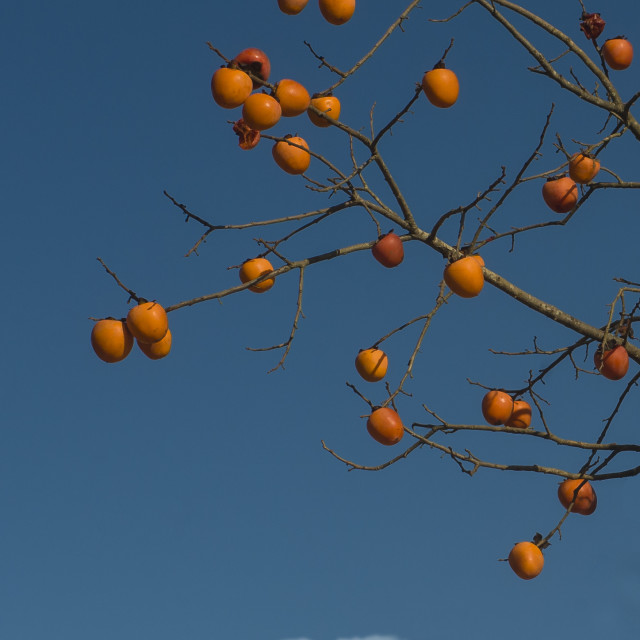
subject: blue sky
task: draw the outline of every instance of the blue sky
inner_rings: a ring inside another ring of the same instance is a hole
[[[321,442],[362,464],[381,464],[391,453],[366,435],[364,404],[344,383],[359,383],[352,363],[357,352],[402,323],[431,309],[445,262],[427,247],[408,244],[401,268],[385,270],[364,251],[307,270],[304,315],[285,369],[269,374],[280,354],[246,351],[286,340],[295,310],[297,279],[292,272],[262,296],[248,292],[170,313],[174,344],[170,357],[153,363],[137,352],[115,366],[100,362],[90,348],[91,317],[125,316],[128,299],[95,259],[100,256],[131,289],[166,306],[237,284],[237,271],[227,269],[258,253],[254,237],[277,238],[278,230],[215,233],[189,259],[184,257],[202,233],[163,196],[163,189],[211,223],[236,223],[298,213],[327,205],[328,200],[274,165],[269,143],[241,152],[227,122],[240,116],[214,105],[208,83],[219,62],[204,43],[210,41],[230,57],[249,45],[267,51],[273,76],[297,79],[316,92],[334,80],[310,55],[304,40],[342,69],[354,63],[409,2],[361,1],[352,20],[340,28],[324,23],[314,1],[296,18],[282,15],[274,2],[56,2],[6,0],[0,10],[0,45],[3,63],[2,176],[4,282],[2,420],[0,451],[0,636],[14,640],[58,639],[409,640],[486,635],[495,638],[582,637],[638,638],[640,593],[638,478],[598,484],[598,511],[589,517],[571,516],[547,552],[543,574],[529,582],[519,580],[503,561],[513,543],[551,529],[562,515],[553,476],[485,472],[469,478],[436,451],[421,450],[381,473],[350,472],[321,448]],[[526,70],[531,59],[477,8],[444,25],[426,22],[455,12],[456,2],[426,3],[340,91],[344,123],[367,130],[372,104],[377,124],[396,113],[453,37],[455,44],[447,59],[461,81],[460,99],[451,110],[435,109],[422,97],[381,148],[421,226],[428,229],[442,212],[471,200],[506,168],[512,177],[535,147],[551,102],[557,106],[535,172],[558,166],[552,136],[594,142],[605,118]],[[487,286],[476,300],[454,299],[434,320],[399,408],[406,423],[425,421],[423,403],[453,421],[479,423],[482,392],[466,379],[514,389],[547,361],[496,356],[487,350],[519,351],[531,347],[535,335],[547,349],[571,343],[575,336]],[[603,324],[620,276],[637,281],[638,197],[633,191],[598,192],[567,227],[541,230],[483,251],[487,266],[532,293],[595,325]],[[569,438],[595,438],[619,396],[620,384],[559,367],[543,388],[553,429]],[[584,459],[538,442],[487,435],[450,441],[493,460],[579,468]],[[297,237],[286,250],[296,259],[375,238],[369,216],[352,209]],[[514,192],[498,219],[502,229],[554,218],[541,202],[540,180]],[[274,134],[298,133],[338,164],[348,162],[348,149],[340,131],[314,128],[304,116],[274,127]],[[608,33],[637,39],[638,4],[612,0],[600,8]],[[603,164],[629,180],[638,180],[638,145],[627,135],[602,155]],[[578,40],[579,3],[546,0],[529,4]],[[398,381],[418,334],[412,329],[387,341],[390,380]],[[637,395],[632,395],[617,418],[613,440],[637,442]],[[636,64],[613,77],[623,97],[639,90]],[[381,402],[383,387],[359,387]],[[538,39],[550,56],[561,52],[545,38]],[[309,174],[323,180],[327,171],[313,163]],[[390,201],[379,178],[370,181]],[[455,228],[442,231],[451,242]]]

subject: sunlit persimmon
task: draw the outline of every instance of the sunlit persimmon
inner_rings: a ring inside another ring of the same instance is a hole
[[[311,157],[308,151],[308,145],[303,138],[295,136],[287,136],[284,141],[277,141],[272,148],[272,154],[274,159],[278,166],[288,173],[294,175],[299,175],[304,173],[309,166]]]
[[[482,267],[486,266],[485,265],[485,262],[483,258],[478,254],[472,254],[471,257],[475,258],[481,266]]]
[[[370,415],[367,421],[367,429],[369,433],[375,440],[384,445],[389,446],[396,444],[401,440],[404,434],[404,430],[402,422],[396,411],[388,407],[382,407],[374,410]]]
[[[356,4],[356,0],[319,0],[319,8],[324,18],[330,23],[334,25],[341,25],[345,23],[351,18],[354,13]]]
[[[435,106],[441,108],[446,108],[450,107],[457,101],[459,93],[459,84],[457,76],[452,70],[444,68],[435,68],[425,73],[422,80],[422,88],[429,102]]]
[[[511,415],[504,424],[508,427],[515,428],[525,429],[530,428],[532,416],[532,410],[530,404],[524,400],[521,399],[513,401],[513,409]]]
[[[606,41],[602,46],[602,54],[608,66],[615,70],[623,70],[627,68],[631,65],[633,58],[633,46],[625,37],[617,37]]]
[[[261,135],[260,132],[248,126],[243,119],[240,119],[233,124],[233,130],[238,137],[238,144],[242,150],[249,150],[254,148],[259,143]]]
[[[629,358],[626,350],[622,345],[604,351],[604,355],[600,348],[594,354],[594,364],[596,368],[604,377],[613,380],[619,380],[625,376],[629,367]]]
[[[558,487],[558,498],[565,509],[568,509],[570,504],[574,499],[576,489],[580,486],[574,503],[570,511],[583,515],[591,515],[596,510],[597,504],[597,497],[595,491],[589,482],[578,479],[565,479]]]
[[[271,128],[280,120],[282,113],[280,105],[276,99],[269,95],[264,93],[253,93],[244,101],[242,112],[242,118],[249,127],[258,131],[262,131]]]
[[[170,328],[165,335],[160,341],[149,344],[137,341],[138,346],[143,353],[149,358],[153,360],[157,360],[166,357],[170,352],[172,344],[172,336]]]
[[[118,362],[124,359],[131,351],[133,344],[133,337],[124,321],[110,318],[99,320],[93,326],[91,334],[91,344],[97,356],[105,362],[110,363]]]
[[[283,117],[295,117],[305,112],[310,104],[310,96],[306,88],[298,82],[290,79],[283,79],[276,85],[275,96],[280,104]]]
[[[469,298],[477,296],[481,291],[484,285],[483,266],[477,256],[467,256],[449,264],[445,267],[443,276],[446,283],[453,293],[465,298]]]
[[[539,547],[532,542],[524,541],[516,544],[509,553],[508,560],[509,564],[518,577],[527,580],[537,577],[542,571],[544,564],[544,557]]]
[[[304,9],[308,2],[308,0],[278,0],[278,6],[282,12],[288,15],[296,15]]]
[[[376,382],[382,379],[386,374],[388,366],[388,357],[382,350],[375,348],[360,350],[355,360],[355,366],[357,371],[364,380],[370,382]]]
[[[252,82],[250,77],[243,70],[224,67],[214,72],[211,81],[211,89],[212,95],[216,103],[222,107],[230,109],[242,105],[252,92]]]
[[[269,59],[265,52],[255,47],[250,47],[242,51],[233,58],[232,65],[237,65],[241,70],[249,72],[266,82],[269,77],[271,68]],[[255,90],[263,84],[258,80],[252,80],[252,85]]]
[[[168,320],[167,315],[163,307],[155,301],[143,302],[130,309],[127,316],[127,325],[130,331],[139,342],[148,343],[158,342],[164,338],[168,330]]]
[[[371,250],[374,258],[384,266],[388,268],[392,268],[401,264],[404,258],[404,252],[403,243],[399,236],[392,231],[379,237],[378,241],[374,244]]]
[[[567,213],[576,205],[578,198],[578,191],[576,183],[569,177],[565,176],[548,179],[543,186],[542,191],[543,198],[548,207],[557,213]]]
[[[504,424],[509,420],[513,412],[514,406],[514,402],[511,396],[505,392],[495,389],[486,393],[483,398],[481,408],[483,416],[488,423],[494,426]]]
[[[574,153],[569,162],[569,175],[576,183],[583,184],[587,184],[596,176],[600,169],[600,162],[596,158],[584,153]]]
[[[341,104],[338,98],[332,95],[326,95],[328,96],[315,97],[311,99],[310,105],[315,108],[324,113],[331,118],[338,121],[341,110]],[[319,127],[328,127],[331,125],[330,121],[315,113],[310,108],[307,112],[309,118],[313,124]]]
[[[272,264],[265,258],[255,258],[245,261],[242,265],[239,272],[240,280],[244,283],[251,281],[263,275],[273,271]],[[262,293],[268,291],[274,284],[274,278],[267,278],[249,287],[249,290],[258,293]]]

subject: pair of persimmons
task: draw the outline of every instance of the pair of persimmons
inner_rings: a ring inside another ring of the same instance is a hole
[[[349,21],[355,12],[356,0],[319,0],[319,8],[324,18],[331,24],[339,26]],[[297,15],[304,9],[309,0],[278,0],[278,5],[281,11],[288,15]]]
[[[120,319],[108,318],[99,320],[95,323],[91,333],[91,345],[100,359],[108,363],[118,362],[126,358],[132,349],[134,338],[142,352],[151,359],[158,360],[169,354],[172,342],[172,336],[168,326],[168,319],[164,308],[157,302],[141,301],[138,305],[130,309],[126,319]]]
[[[578,191],[576,183],[585,184],[591,182],[600,170],[600,161],[586,153],[578,152],[573,155],[569,162],[569,176],[562,175],[549,178],[542,187],[542,195],[547,206],[557,213],[567,213],[572,210],[578,200]]]

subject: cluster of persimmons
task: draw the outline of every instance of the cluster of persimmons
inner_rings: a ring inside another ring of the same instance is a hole
[[[285,77],[274,84],[269,83],[271,65],[268,56],[258,48],[246,48],[214,73],[211,79],[212,97],[219,106],[228,110],[242,108],[242,116],[232,124],[241,148],[248,151],[260,143],[261,132],[272,128],[283,118],[292,118],[305,114],[317,128],[338,124],[341,111],[340,99],[327,92],[311,95],[301,83]],[[165,357],[171,349],[171,336],[165,311],[159,303],[140,300],[123,319],[108,318],[96,321],[91,334],[91,344],[99,358],[110,363],[121,361],[130,353],[135,339],[144,354],[153,360]],[[542,189],[542,196],[548,207],[556,213],[569,213],[578,203],[578,184],[589,184],[600,170],[600,161],[586,152],[577,152],[569,159],[568,172],[548,179]],[[532,408],[528,402],[499,389],[491,389],[482,398],[481,412],[486,422],[495,427],[525,430],[531,428]],[[455,295],[464,298],[477,297],[483,289],[485,261],[478,254],[469,254],[449,262],[443,272],[444,282]],[[424,73],[421,84],[422,90],[431,104],[441,109],[454,106],[459,94],[458,77],[443,64],[446,53],[433,69]],[[309,168],[311,157],[307,141],[300,136],[288,134],[273,144],[272,155],[277,165],[288,174],[301,176]],[[402,421],[395,409],[388,406],[374,406],[365,426],[372,438],[383,445],[390,446],[400,443],[405,431]],[[588,516],[596,510],[596,494],[589,482],[582,479],[567,479],[558,486],[558,497],[564,509]],[[532,542],[519,542],[511,550],[508,561],[514,572],[522,579],[533,579],[542,571],[544,560],[540,547]],[[245,260],[239,271],[240,280],[254,293],[264,293],[274,286],[273,266],[264,256]],[[355,360],[355,368],[364,381],[372,383],[379,382],[387,375],[389,356],[376,345],[360,350]],[[608,349],[597,349],[593,364],[604,377],[617,381],[626,375],[629,365],[628,353],[623,346]],[[396,268],[404,259],[403,241],[395,232],[380,235],[371,248],[372,256],[386,268]],[[601,49],[602,56],[611,69],[624,70],[631,64],[633,49],[627,39],[620,37],[605,41]],[[355,12],[355,0],[319,0],[320,13],[331,25],[345,24]],[[278,0],[279,10],[288,15],[296,15],[304,9],[309,0]],[[604,25],[598,14],[587,14],[591,21],[583,21],[582,28],[588,38],[599,34]]]

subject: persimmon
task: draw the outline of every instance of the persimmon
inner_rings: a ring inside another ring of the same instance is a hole
[[[130,309],[128,313],[126,322],[130,331],[139,342],[148,343],[158,342],[164,338],[168,330],[168,320],[167,315],[163,307],[157,302],[153,301],[149,302],[145,301]]]
[[[213,98],[218,105],[224,108],[230,109],[242,105],[252,92],[252,83],[251,79],[243,70],[224,67],[215,71],[211,80],[211,90]]]
[[[529,428],[531,424],[532,414],[531,405],[526,401],[521,399],[513,401],[513,409],[511,415],[504,424],[508,427],[525,429]]]
[[[509,554],[508,559],[509,564],[518,577],[527,580],[537,577],[542,571],[544,564],[544,557],[539,547],[532,542],[524,541],[514,545]]]
[[[98,357],[105,362],[110,363],[118,362],[127,357],[131,350],[133,345],[133,337],[127,326],[125,321],[109,318],[99,320],[94,324],[91,334],[91,344],[93,349]]]
[[[279,101],[282,111],[282,116],[287,117],[295,117],[305,112],[310,104],[310,96],[307,90],[302,84],[290,79],[283,79],[276,85],[275,98]]]
[[[136,341],[141,351],[149,358],[153,360],[157,360],[166,357],[170,352],[172,344],[172,336],[170,328],[165,335],[160,341],[148,344],[141,342],[138,340]]]
[[[272,154],[275,161],[281,169],[290,174],[295,175],[303,174],[309,166],[311,157],[308,151],[308,145],[303,138],[296,136],[286,136],[284,141],[277,141],[272,148]],[[304,146],[304,149],[299,148]]]
[[[543,198],[548,207],[557,213],[567,213],[576,205],[578,198],[578,191],[576,183],[570,177],[562,176],[561,177],[549,178],[543,186],[542,191]]]
[[[430,103],[439,108],[449,108],[457,101],[459,94],[459,82],[457,76],[452,70],[441,67],[437,67],[425,73],[422,79],[422,89]]]
[[[587,184],[596,176],[600,169],[600,161],[588,154],[580,152],[573,154],[569,162],[569,175],[576,183],[583,184]]]
[[[378,442],[387,446],[391,446],[398,443],[402,438],[404,434],[404,428],[401,419],[395,410],[387,407],[381,407],[374,410],[370,415],[367,421],[367,429],[370,435]]]
[[[308,2],[308,0],[278,0],[278,6],[282,12],[288,15],[296,15],[304,9]]]
[[[510,395],[503,391],[494,389],[485,394],[483,398],[481,408],[483,416],[488,423],[494,426],[504,424],[510,419],[514,409],[514,402]]]
[[[371,250],[375,259],[384,266],[388,268],[392,268],[401,264],[404,258],[404,254],[403,243],[399,236],[392,231],[379,237],[378,241],[373,245]]]
[[[334,120],[338,120],[341,112],[341,104],[338,98],[332,95],[326,95],[328,96],[313,97],[311,100],[310,105],[322,112]],[[307,112],[309,118],[313,124],[319,127],[329,127],[331,122],[309,109]]]
[[[443,276],[446,283],[453,293],[465,298],[469,298],[477,296],[483,288],[484,284],[483,266],[477,256],[467,256],[448,264],[445,268]]]
[[[574,499],[576,489],[580,486],[574,503],[570,511],[583,515],[591,515],[596,510],[597,504],[597,498],[596,493],[591,484],[586,480],[583,485],[583,480],[579,479],[567,479],[558,485],[558,499],[566,510]]]
[[[613,380],[619,380],[625,376],[629,367],[629,357],[627,351],[621,344],[613,348],[605,350],[604,355],[600,347],[594,354],[594,364],[596,368],[604,377]]]
[[[239,138],[238,143],[241,149],[246,150],[253,149],[259,143],[261,135],[259,131],[253,129],[245,123],[245,121],[241,118],[233,124],[233,130]]]
[[[269,59],[265,52],[255,47],[250,47],[242,51],[234,57],[232,64],[237,65],[242,71],[248,71],[262,80],[266,82],[269,77],[271,68]],[[252,85],[255,90],[263,84],[258,80],[252,80]]]
[[[341,25],[347,22],[353,15],[355,10],[356,2],[355,0],[319,0],[319,8],[324,18],[330,23],[334,25]]]
[[[355,360],[355,367],[359,374],[365,381],[372,382],[376,382],[382,379],[386,374],[388,366],[388,358],[384,351],[376,348],[371,348],[360,350]]]
[[[281,106],[275,98],[265,93],[253,93],[244,101],[242,112],[242,118],[249,127],[258,131],[262,131],[271,128],[280,120],[282,113]]]
[[[602,46],[601,52],[608,66],[615,70],[623,70],[627,68],[631,65],[633,58],[633,45],[625,38],[619,35],[619,37],[607,40]]]
[[[272,264],[265,258],[254,258],[246,261],[242,264],[239,273],[240,280],[244,283],[248,282],[273,271]],[[274,286],[275,278],[267,278],[249,287],[249,290],[258,293],[262,293],[267,291]]]

